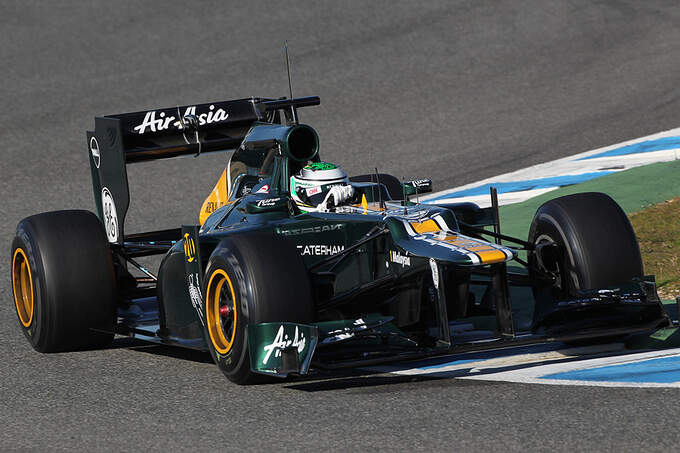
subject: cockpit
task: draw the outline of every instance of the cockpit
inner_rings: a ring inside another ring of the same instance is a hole
[[[288,192],[301,212],[326,212],[330,210],[338,212],[338,206],[363,205],[391,200],[390,191],[400,194],[402,188],[398,180],[391,175],[381,175],[392,179],[384,182],[397,187],[388,189],[378,175],[364,175],[351,178],[337,165],[320,161],[318,154],[318,136],[312,127],[301,124],[288,126],[264,123],[256,123],[250,130],[240,146],[231,156],[215,187],[203,203],[200,213],[201,225],[216,210],[253,192],[270,194],[274,196]]]

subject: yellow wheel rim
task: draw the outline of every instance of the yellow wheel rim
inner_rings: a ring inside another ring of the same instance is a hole
[[[17,311],[20,321],[24,327],[29,327],[32,321],[34,312],[34,294],[31,269],[28,259],[23,249],[17,248],[14,253],[12,263],[12,282],[14,299]]]
[[[206,318],[209,335],[212,343],[216,351],[221,354],[227,354],[233,346],[236,330],[237,316],[235,295],[232,283],[229,277],[225,271],[221,269],[217,269],[212,274],[208,282],[206,304]]]

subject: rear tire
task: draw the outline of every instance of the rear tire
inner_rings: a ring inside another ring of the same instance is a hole
[[[206,341],[213,358],[226,377],[237,384],[250,384],[264,381],[267,377],[251,372],[247,333],[247,325],[268,322],[285,322],[308,323],[314,320],[314,307],[308,273],[296,248],[287,240],[272,233],[255,232],[243,234],[222,240],[210,257],[205,274],[203,288],[203,314],[206,321]]]
[[[378,176],[379,183],[385,186],[392,200],[403,200],[403,192],[402,185],[398,178],[390,174],[385,174],[379,173]],[[350,182],[377,182],[376,178],[376,174],[367,174],[365,175],[359,175],[350,177]]]
[[[73,210],[43,213],[23,219],[18,225],[16,235],[12,243],[11,264],[11,278],[15,305],[21,328],[35,350],[41,352],[52,352],[102,347],[110,344],[114,333],[104,333],[92,329],[112,330],[115,323],[115,279],[110,248],[103,226],[97,217],[89,211]]]

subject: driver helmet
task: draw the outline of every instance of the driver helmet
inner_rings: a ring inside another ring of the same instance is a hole
[[[322,203],[331,187],[338,185],[347,185],[350,183],[347,175],[341,167],[335,164],[326,162],[315,162],[305,166],[296,174],[290,177],[290,193],[295,202],[301,207],[306,210],[312,210]]]

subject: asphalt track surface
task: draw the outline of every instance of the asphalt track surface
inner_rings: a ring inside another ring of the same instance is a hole
[[[3,1],[0,17],[0,145],[0,250],[8,252],[16,223],[24,216],[43,211],[68,208],[93,208],[85,135],[97,115],[251,96],[287,95],[282,41],[290,43],[294,95],[320,95],[323,105],[303,111],[300,118],[319,129],[323,158],[342,164],[351,174],[378,168],[401,177],[432,177],[436,189],[453,187],[523,167],[678,126],[680,119],[680,94],[677,81],[680,53],[680,9],[676,1],[520,1],[344,2],[317,0],[303,3],[227,2],[53,2]],[[663,450],[677,446],[678,392],[674,390],[543,386],[353,375],[241,388],[228,383],[206,355],[118,340],[109,350],[43,355],[33,352],[19,329],[12,304],[7,256],[0,265],[0,442],[0,450],[162,451],[167,450],[369,450],[497,449],[512,450]],[[128,232],[194,222],[202,199],[213,186],[225,157],[203,157],[130,167],[132,206],[128,216]]]

